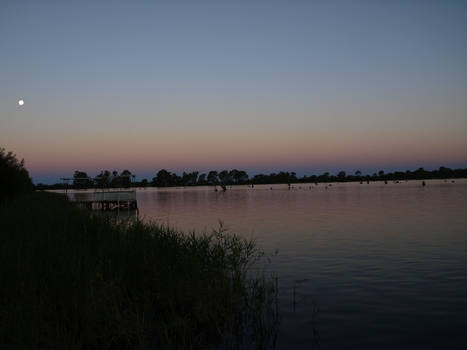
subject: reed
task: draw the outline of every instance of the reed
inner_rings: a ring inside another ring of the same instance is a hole
[[[212,233],[196,234],[185,234],[171,228],[135,220],[120,221],[78,208],[62,196],[50,193],[33,193],[0,204],[0,347],[15,349],[194,349],[218,346],[225,348],[269,348],[274,347],[279,317],[277,306],[278,281],[261,274],[252,275],[249,271],[262,255],[253,241],[229,234],[221,227]]]

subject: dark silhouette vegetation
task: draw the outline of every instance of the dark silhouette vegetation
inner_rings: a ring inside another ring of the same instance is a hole
[[[268,175],[260,174],[249,177],[245,171],[235,169],[231,170],[213,171],[201,174],[197,171],[187,173],[183,172],[181,176],[164,169],[158,171],[151,181],[144,179],[140,181],[131,181],[133,174],[125,169],[120,175],[116,172],[102,171],[93,181],[85,172],[75,171],[75,179],[71,187],[75,188],[110,187],[149,187],[206,186],[217,186],[226,191],[227,186],[238,185],[273,184],[316,183],[347,182],[359,182],[382,181],[386,182],[391,181],[416,180],[445,179],[467,178],[467,169],[452,169],[444,167],[430,171],[420,168],[414,171],[398,171],[386,173],[382,170],[377,173],[363,175],[359,169],[353,174],[348,174],[343,170],[334,175],[327,172],[320,175],[298,177],[295,172],[286,172],[272,173]],[[37,184],[37,189],[60,189],[67,188],[66,184],[45,185]],[[101,179],[96,182],[96,178]]]
[[[78,208],[64,196],[56,193],[38,192],[28,195],[22,195],[0,205],[0,218],[2,225],[0,237],[0,343],[4,349],[174,349],[205,348],[209,345],[220,344],[222,348],[242,348],[246,343],[260,349],[274,346],[278,318],[277,307],[277,283],[275,279],[248,273],[253,265],[261,256],[253,241],[229,234],[221,227],[209,234],[184,234],[169,228],[136,220],[124,221]]]
[[[243,348],[269,349],[275,347],[278,323],[278,293],[277,278],[269,277],[257,269],[262,255],[253,241],[226,232],[221,223],[219,228],[209,233],[186,234],[164,226],[135,219],[119,219],[79,208],[63,194],[31,191],[32,185],[22,162],[17,162],[13,154],[1,151],[2,180],[4,175],[18,176],[17,182],[7,182],[16,186],[6,200],[0,201],[0,349],[176,349]],[[76,185],[86,187],[88,183],[82,173],[75,173]],[[129,185],[125,181],[118,186]]]
[[[5,148],[0,148],[0,201],[7,198],[20,194],[28,193],[33,191],[34,187],[28,172],[24,167],[24,160],[18,161],[15,154],[11,152],[6,152]]]

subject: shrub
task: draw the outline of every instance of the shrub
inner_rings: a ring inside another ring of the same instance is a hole
[[[17,349],[200,349],[215,345],[233,349],[253,346],[258,349],[274,347],[277,321],[277,286],[272,279],[250,275],[252,265],[261,255],[252,241],[225,232],[222,227],[210,234],[184,234],[169,228],[138,220],[120,221],[76,207],[63,196],[51,193],[38,192],[28,195],[20,196],[8,202],[0,203],[0,219],[2,226],[0,233],[0,348]]]
[[[33,191],[33,185],[27,170],[24,167],[24,160],[18,161],[15,154],[11,152],[6,152],[4,148],[0,148],[0,201],[6,198],[20,194]]]

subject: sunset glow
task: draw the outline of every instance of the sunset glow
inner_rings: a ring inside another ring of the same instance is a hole
[[[384,13],[369,4],[318,4],[299,2],[296,7],[274,2],[266,12],[260,4],[252,4],[246,12],[241,3],[182,8],[175,6],[145,3],[140,9],[120,2],[108,17],[95,14],[107,12],[99,5],[78,6],[68,15],[63,15],[64,8],[30,2],[26,8],[11,1],[0,15],[3,30],[0,44],[6,54],[0,73],[6,83],[0,87],[1,123],[0,134],[1,144],[24,158],[34,180],[67,175],[79,168],[95,174],[102,169],[129,169],[139,175],[147,176],[164,167],[176,171],[200,169],[240,168],[250,172],[285,170],[309,173],[342,168],[346,171],[448,166],[467,166],[467,68],[465,5],[459,2],[429,4],[415,18],[408,14],[417,10],[414,5],[389,3]],[[28,94],[29,108],[13,108],[19,90]]]

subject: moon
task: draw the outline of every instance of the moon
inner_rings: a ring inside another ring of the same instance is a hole
[[[25,105],[24,104],[24,99],[23,101],[22,99],[18,101],[18,105],[21,106]]]

